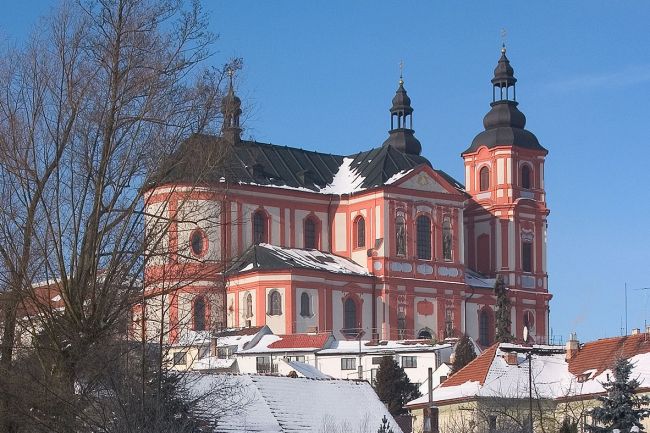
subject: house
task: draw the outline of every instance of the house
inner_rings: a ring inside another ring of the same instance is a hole
[[[147,320],[165,325],[167,343],[176,344],[186,329],[197,331],[216,329],[268,326],[276,335],[330,332],[337,340],[372,340],[443,339],[467,333],[485,348],[494,340],[494,278],[502,276],[510,290],[513,329],[519,339],[525,325],[535,343],[547,343],[550,293],[548,282],[546,254],[547,214],[544,168],[547,151],[526,127],[526,119],[515,97],[516,79],[504,46],[491,80],[493,97],[481,130],[467,147],[435,150],[461,153],[464,170],[464,186],[423,156],[423,151],[433,155],[432,146],[415,138],[412,102],[400,77],[385,124],[390,130],[384,143],[367,142],[344,155],[243,139],[239,120],[242,110],[232,82],[222,104],[223,126],[220,136],[195,135],[184,141],[146,187],[147,230],[163,234],[154,259],[148,261],[145,272],[147,301],[140,313],[148,319],[133,331],[156,339],[156,326],[147,326]]]
[[[348,379],[363,379],[373,383],[383,356],[392,356],[405,371],[411,382],[420,384],[426,381],[428,368],[436,369],[442,364],[449,361],[453,345],[447,343],[433,344],[427,340],[367,341],[345,341],[337,340],[328,348],[316,352],[317,367],[323,372],[333,377]]]
[[[394,433],[402,433],[402,431],[369,384],[363,381],[295,378],[283,376],[255,375],[237,375],[229,377],[231,393],[224,395],[222,400],[216,404],[206,400],[202,413],[205,418],[216,423],[215,431],[220,433],[233,432],[254,432],[258,433],[285,432],[297,433],[308,432],[337,432],[376,433],[384,416],[389,421]],[[222,385],[223,375],[205,374],[195,381],[190,391],[200,394],[204,390]],[[225,412],[221,411],[224,407],[229,408]]]
[[[428,416],[429,398],[426,394],[422,397],[408,403],[407,407],[413,415],[413,432],[423,432],[429,415],[441,432],[469,431],[484,432],[525,428],[529,421],[529,396],[534,400],[533,423],[535,431],[556,431],[565,419],[578,425],[579,431],[585,431],[584,424],[591,422],[587,411],[597,404],[596,397],[606,392],[602,384],[612,378],[612,368],[617,358],[622,357],[630,360],[634,366],[631,377],[637,378],[641,384],[636,393],[650,393],[650,329],[643,333],[636,331],[633,335],[603,339],[580,344],[574,336],[563,346],[496,344],[490,347],[465,367],[447,379],[432,391],[432,411]],[[644,425],[650,428],[650,422],[646,419]]]

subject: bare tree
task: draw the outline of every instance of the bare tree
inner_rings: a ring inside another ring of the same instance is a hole
[[[147,185],[165,179],[157,169],[190,134],[215,131],[219,123],[220,106],[226,69],[239,67],[239,62],[218,68],[200,70],[201,65],[211,54],[215,36],[207,31],[206,18],[197,2],[187,4],[180,0],[81,0],[65,3],[38,28],[25,47],[3,53],[0,69],[0,274],[2,336],[0,342],[0,405],[1,431],[144,431],[148,428],[136,415],[148,411],[148,385],[155,376],[154,401],[161,402],[165,380],[175,381],[161,368],[148,369],[150,341],[143,338],[137,355],[124,337],[130,325],[132,307],[143,302],[145,269],[150,260],[157,260],[174,218],[154,214],[157,229],[144,231],[150,216],[146,204]],[[224,160],[217,151],[197,173]],[[158,294],[164,297],[179,286],[178,279]],[[104,406],[107,397],[114,403],[109,413]],[[138,378],[137,394],[129,377]],[[192,220],[188,210],[183,217]]]

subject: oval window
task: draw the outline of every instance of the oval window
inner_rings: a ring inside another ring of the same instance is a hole
[[[200,256],[204,255],[207,249],[207,238],[203,230],[197,229],[191,233],[190,238],[190,247],[192,254],[196,256]]]

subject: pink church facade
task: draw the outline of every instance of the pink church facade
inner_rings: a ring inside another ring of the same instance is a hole
[[[392,104],[390,136],[381,147],[346,156],[241,140],[239,124],[240,102],[231,88],[224,100],[224,125],[221,137],[196,136],[184,142],[165,178],[149,190],[146,206],[152,215],[160,215],[148,227],[164,221],[169,226],[157,248],[164,253],[146,267],[147,290],[166,307],[146,304],[147,315],[158,314],[165,323],[169,343],[182,339],[185,330],[201,331],[224,327],[268,326],[276,333],[332,332],[337,339],[370,339],[443,338],[467,333],[485,346],[494,338],[494,281],[500,274],[506,281],[512,306],[512,335],[521,340],[525,325],[535,342],[546,343],[549,335],[549,292],[546,264],[546,196],[544,186],[545,150],[525,127],[525,119],[514,98],[515,77],[504,50],[492,80],[495,96],[484,122],[485,129],[462,154],[465,166],[465,187],[421,157],[421,146],[412,129],[412,107],[401,80]],[[219,154],[219,168],[199,178],[188,161],[209,159],[210,152]]]

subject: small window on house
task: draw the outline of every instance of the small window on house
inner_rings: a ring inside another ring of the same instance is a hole
[[[356,248],[362,248],[366,246],[365,237],[365,220],[363,217],[359,217],[355,220],[356,244]]]
[[[245,298],[245,318],[249,318],[253,316],[253,305],[252,294],[248,293]]]
[[[449,218],[445,218],[443,222],[442,231],[443,255],[443,259],[447,261],[452,261],[452,235],[451,222]]]
[[[290,362],[300,362],[304,363],[305,361],[305,357],[304,355],[302,356],[286,356],[285,359]]]
[[[175,352],[173,355],[173,363],[175,366],[180,365],[186,365],[186,352]]]
[[[206,308],[205,299],[203,296],[199,296],[194,300],[193,311],[193,315],[194,331],[204,331],[206,328]]]
[[[191,251],[194,256],[199,257],[203,256],[207,250],[207,237],[204,231],[200,229],[196,229],[190,233],[190,247]]]
[[[404,216],[398,215],[395,220],[396,236],[396,254],[399,256],[406,256],[406,232],[405,221]]]
[[[402,364],[402,368],[417,368],[417,357],[415,356],[402,356],[401,358]]]
[[[372,357],[371,361],[372,363],[372,365],[377,365],[381,364],[383,357],[379,356],[381,357]]]
[[[530,189],[531,187],[531,171],[530,167],[526,164],[525,163],[522,167],[521,172],[521,184],[522,188],[526,189]]]
[[[312,316],[311,305],[311,301],[310,296],[307,292],[303,292],[301,295],[301,316],[305,317],[309,317]]]
[[[480,169],[479,174],[479,190],[482,191],[486,191],[489,189],[490,185],[490,174],[488,166],[484,166]]]
[[[268,315],[282,315],[282,301],[280,293],[276,290],[272,290],[268,295]]]
[[[355,370],[356,368],[356,358],[341,358],[341,370]]]
[[[532,242],[522,242],[522,268],[524,272],[532,272]]]
[[[416,218],[417,244],[417,256],[419,259],[430,260],[431,258],[431,219],[427,216],[421,215]]]
[[[271,358],[268,356],[260,356],[256,357],[256,371],[259,373],[269,373],[273,372],[273,367],[271,362]]]
[[[264,243],[268,243],[267,222],[267,216],[263,211],[259,210],[254,213],[253,218],[253,241],[255,244]]]
[[[314,218],[310,217],[305,220],[304,225],[304,247],[307,249],[317,249],[318,247],[317,224]]]
[[[210,347],[208,346],[200,346],[198,352],[198,359],[202,359],[208,357],[210,354]]]
[[[231,355],[232,351],[228,346],[220,346],[222,347],[217,347],[216,354],[217,354],[217,358],[222,359],[229,359]]]

